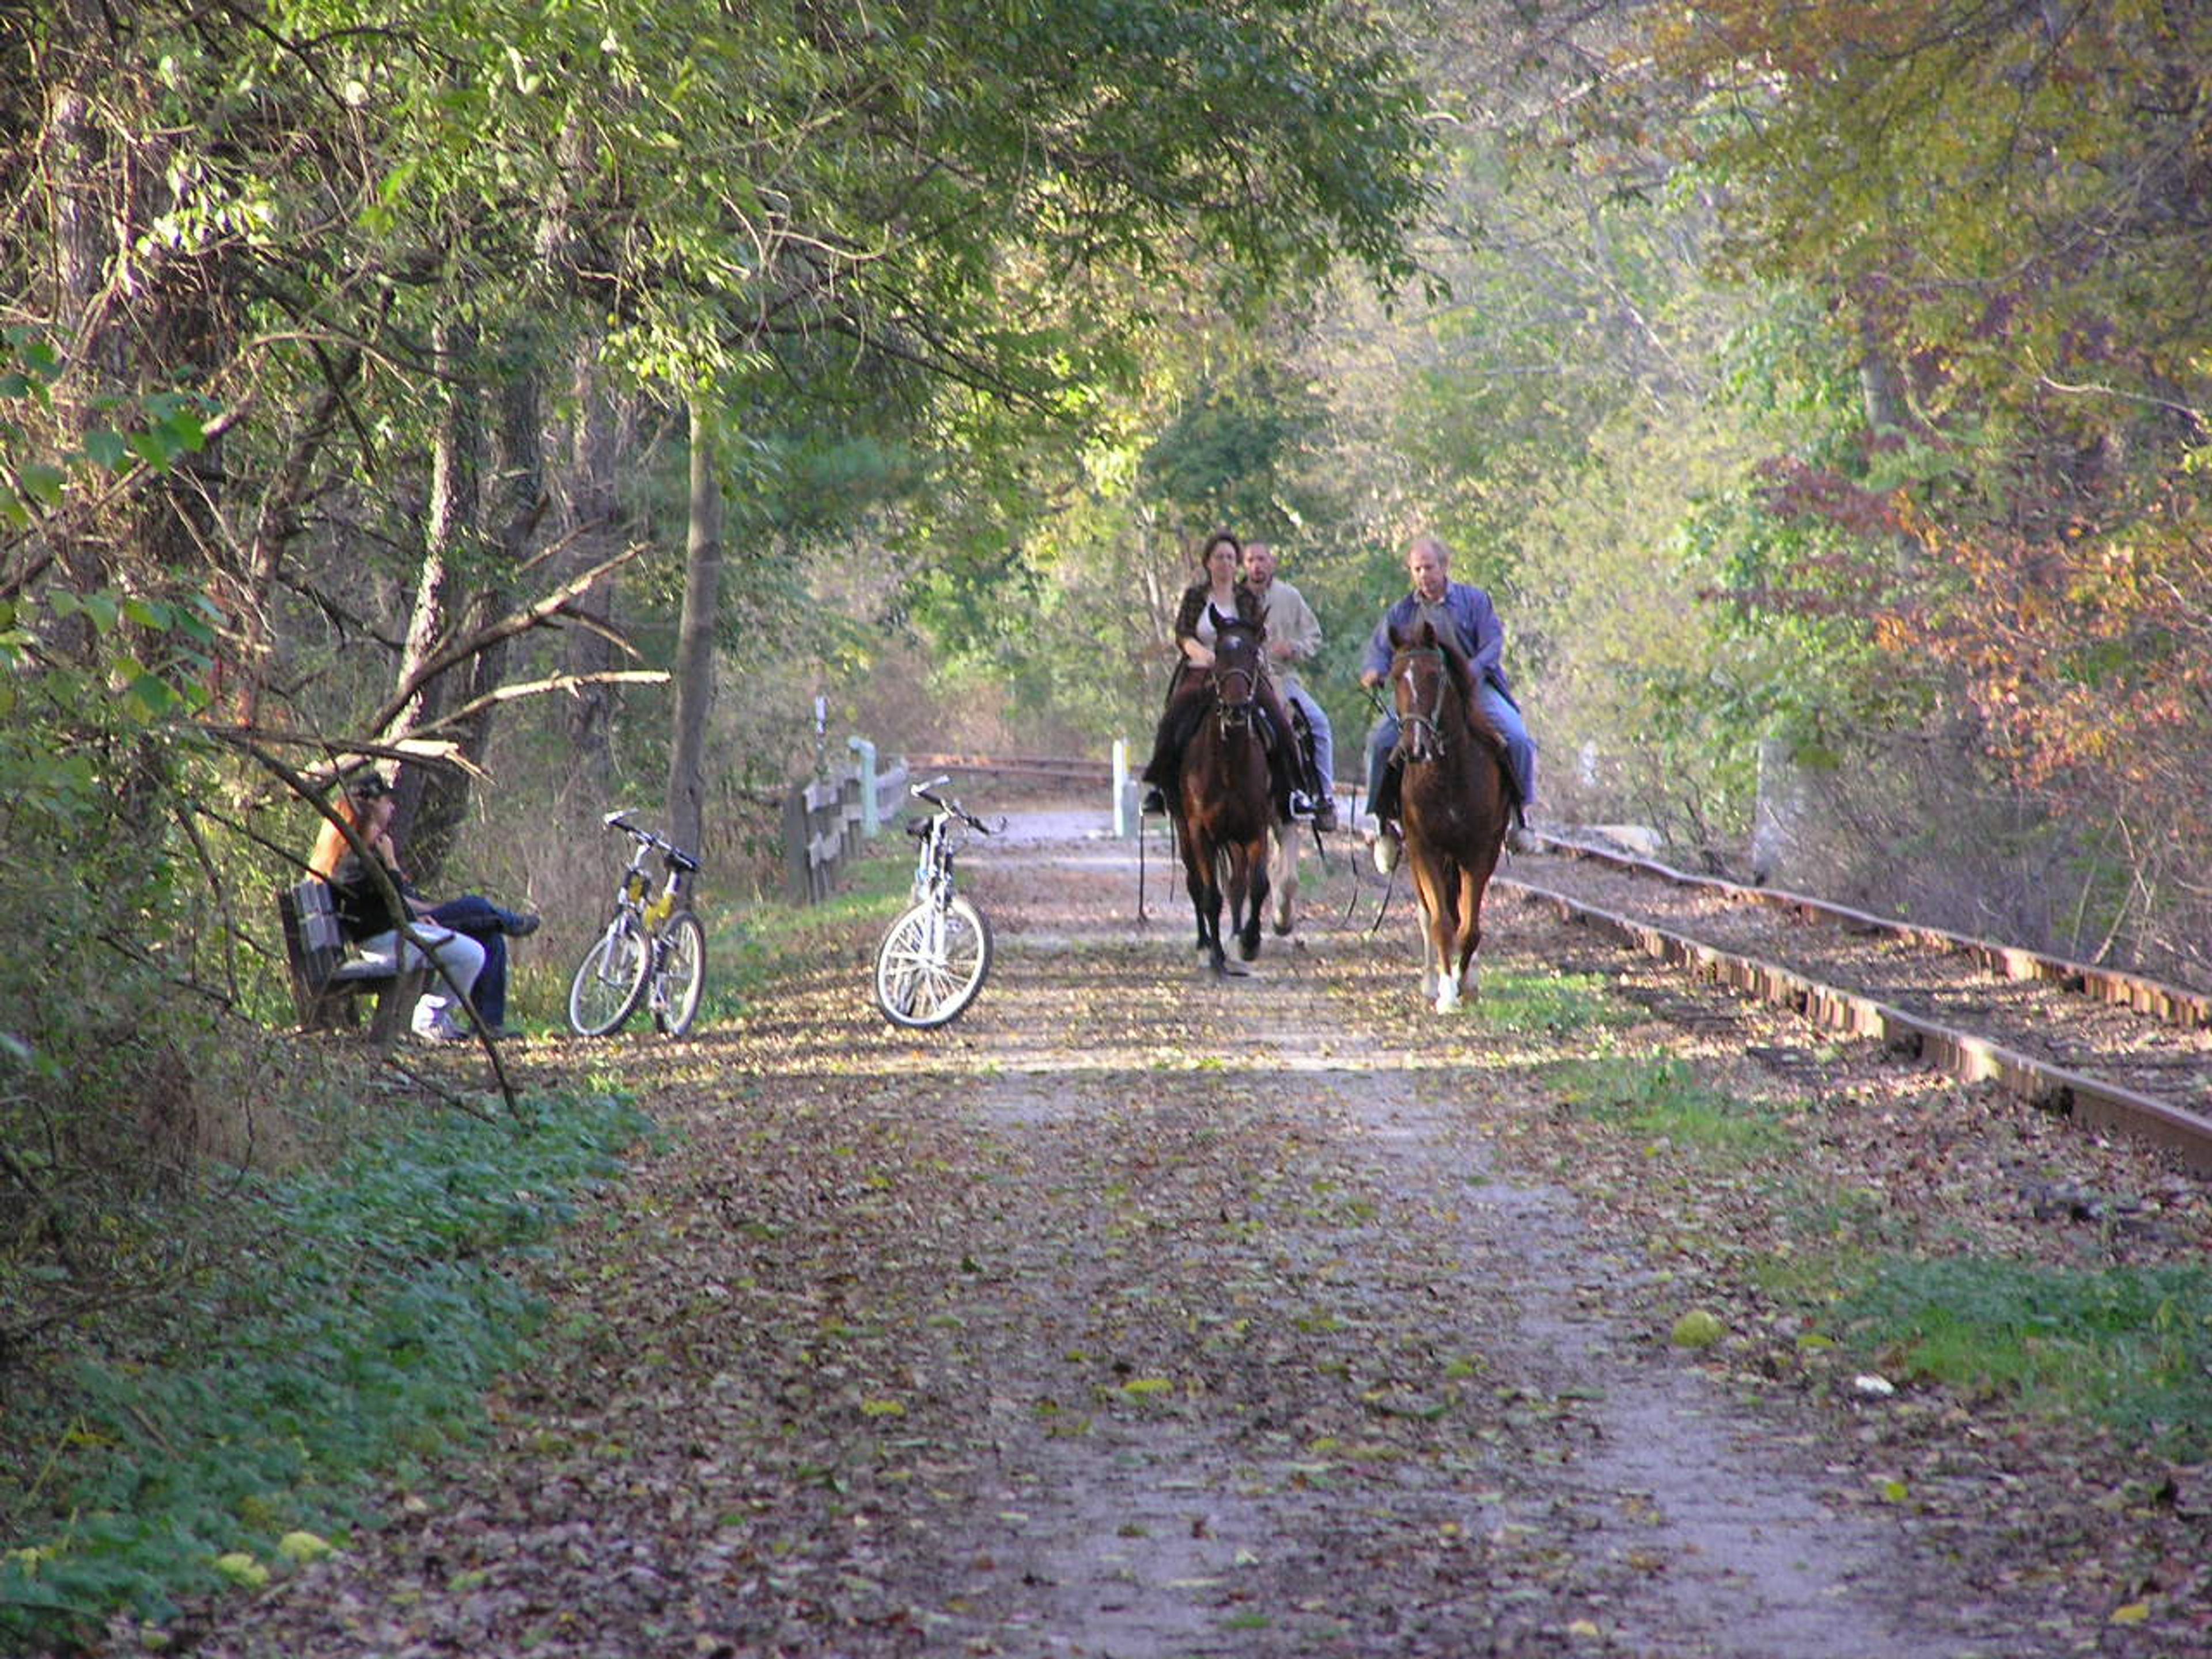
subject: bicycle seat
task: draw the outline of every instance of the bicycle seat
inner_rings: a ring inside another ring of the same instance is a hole
[[[903,830],[908,836],[919,839],[926,838],[930,832],[931,820],[925,818],[909,818],[904,822]]]

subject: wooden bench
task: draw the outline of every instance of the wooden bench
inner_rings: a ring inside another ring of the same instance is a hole
[[[379,1048],[389,1046],[404,1028],[425,982],[425,970],[398,971],[396,956],[363,957],[349,946],[337,921],[328,884],[313,876],[276,892],[301,1030],[313,1031],[350,1026],[357,1023],[357,998],[367,994],[377,998],[370,1038]]]

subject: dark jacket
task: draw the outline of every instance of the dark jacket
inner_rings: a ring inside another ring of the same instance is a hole
[[[349,852],[339,861],[330,879],[334,910],[341,931],[349,940],[360,940],[400,929],[404,918],[393,909],[386,883],[378,879],[378,868],[389,880],[390,890],[396,890],[400,884],[397,873],[380,862],[366,865],[359,854]]]
[[[1209,581],[1201,579],[1188,586],[1182,598],[1174,629],[1176,641],[1197,637],[1197,627],[1209,601],[1211,589]],[[1240,583],[1236,587],[1236,611],[1240,619],[1257,626],[1264,624],[1256,596]]]

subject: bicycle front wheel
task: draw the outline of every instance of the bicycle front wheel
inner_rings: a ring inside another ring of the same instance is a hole
[[[982,988],[993,958],[993,939],[988,921],[966,897],[956,896],[944,909],[926,900],[909,907],[886,929],[877,954],[874,982],[876,1001],[885,1017],[896,1024],[920,1030],[947,1025],[968,1007]]]
[[[670,919],[663,933],[658,966],[653,978],[651,1001],[655,1025],[663,1034],[679,1037],[686,1034],[695,1021],[703,990],[707,943],[702,925],[694,913],[684,911]]]
[[[583,1036],[602,1036],[616,1031],[627,1021],[644,996],[651,963],[649,941],[633,921],[621,917],[589,949],[575,972],[568,998],[568,1021],[573,1032]]]

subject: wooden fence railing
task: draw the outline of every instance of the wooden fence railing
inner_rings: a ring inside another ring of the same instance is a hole
[[[1121,744],[1112,761],[1037,757],[991,757],[951,753],[914,754],[878,770],[873,747],[864,739],[852,738],[853,761],[844,768],[793,786],[784,800],[783,820],[787,896],[794,903],[818,903],[833,891],[839,866],[859,853],[866,838],[896,811],[912,779],[926,779],[941,773],[988,773],[1003,776],[1059,781],[1088,787],[1117,786],[1116,833],[1134,823],[1134,787],[1127,782]]]
[[[858,854],[866,836],[873,832],[904,795],[909,772],[902,760],[881,771],[875,767],[872,748],[856,744],[856,759],[845,769],[829,776],[794,785],[786,798],[783,815],[787,896],[794,903],[818,903],[832,891],[838,865]]]

